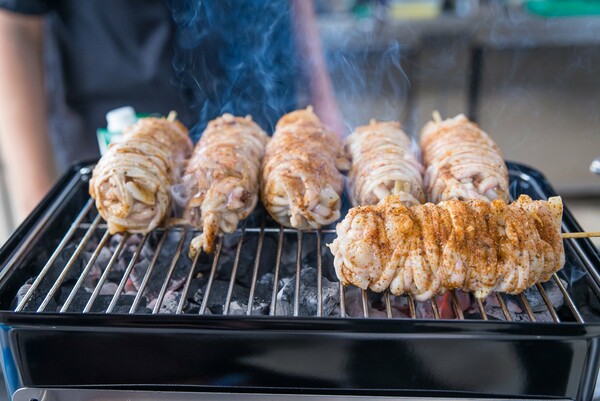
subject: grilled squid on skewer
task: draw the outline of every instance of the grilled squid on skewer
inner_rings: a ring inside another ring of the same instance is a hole
[[[396,194],[408,206],[423,203],[425,198],[422,186],[422,176],[423,168],[411,148],[412,143],[409,137],[402,131],[398,122],[378,122],[372,120],[369,125],[359,127],[347,138],[346,149],[352,163],[349,175],[353,205],[364,205],[375,204],[391,194]]]
[[[185,205],[184,217],[190,224],[203,230],[201,235],[193,239],[190,248],[190,255],[194,256],[201,247],[205,252],[212,252],[215,240],[219,232],[230,233],[236,229],[239,221],[248,217],[257,204],[259,187],[258,182],[261,162],[269,137],[250,117],[240,118],[227,113],[223,116],[211,121],[208,125],[196,147],[185,171],[183,180],[187,201]]]
[[[347,169],[349,164],[344,154],[341,140],[323,125],[310,106],[304,110],[298,110],[285,115],[278,121],[274,135],[267,147],[262,166],[261,198],[265,207],[273,218],[282,225],[302,230],[315,229],[334,222],[340,217],[341,196],[343,189],[343,177],[339,170]]]
[[[180,122],[159,118],[144,118],[125,130],[122,140],[118,143],[111,145],[95,167],[89,185],[89,193],[95,200],[98,211],[107,222],[110,233],[122,232],[147,233],[156,227],[167,217],[171,203],[170,189],[172,185],[176,184],[183,168],[184,161],[190,155],[193,145],[188,136],[188,131]]]
[[[420,144],[424,163],[426,168],[424,180],[424,184],[428,200],[435,203],[451,199],[480,199],[489,201],[499,199],[509,202],[508,172],[499,148],[490,137],[475,124],[471,122],[462,114],[450,119],[441,121],[438,114],[434,114],[435,120],[426,124],[422,131]]]
[[[418,300],[425,300],[448,290],[459,289],[473,292],[477,298],[484,298],[492,291],[500,291],[517,295],[537,283],[549,280],[553,274],[564,266],[565,258],[561,236],[562,202],[559,196],[545,201],[534,201],[524,194],[510,206],[500,200],[489,202],[481,200],[460,201],[452,200],[435,205],[431,203],[407,208],[398,196],[393,195],[376,205],[353,208],[336,228],[337,238],[329,246],[335,258],[334,263],[337,276],[343,284],[351,284],[378,292],[388,289],[395,295],[410,294]]]

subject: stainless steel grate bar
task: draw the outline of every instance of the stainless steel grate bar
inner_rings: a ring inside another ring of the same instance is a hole
[[[62,313],[67,311],[72,302],[74,298],[94,264],[98,256],[108,241],[111,237],[110,233],[106,231],[90,258],[81,274],[80,275],[74,287],[71,291],[67,299],[62,307],[60,311]]]
[[[520,298],[520,299],[526,311],[529,318],[532,322],[535,322],[536,320],[535,315],[526,297],[523,293],[519,294]]]
[[[488,319],[488,317],[481,299],[477,298],[478,297],[473,296],[475,299],[479,309],[482,319],[487,321]]]
[[[113,253],[107,265],[96,286],[83,311],[85,313],[90,311],[106,280],[118,258],[119,255],[124,247],[125,244],[129,237],[129,234],[125,233],[122,237],[117,247]]]
[[[185,240],[186,239],[187,231],[183,230],[180,235],[180,238],[176,252],[172,260],[170,265],[166,276],[161,287],[157,300],[153,309],[152,314],[157,314],[160,310],[170,281],[182,251]]]
[[[231,301],[234,285],[236,280],[238,267],[245,234],[245,230],[242,228],[241,236],[238,243],[235,256],[227,293],[225,303],[223,310],[223,315],[228,315],[229,313]]]
[[[344,318],[347,317],[346,308],[345,293],[345,289],[344,285],[340,282],[339,284],[340,302],[340,317]]]
[[[299,305],[301,273],[302,257],[302,246],[303,238],[302,231],[298,231],[297,238],[297,246],[296,267],[295,284],[294,301],[294,305],[293,316],[296,317],[299,315]]]
[[[322,278],[322,257],[321,232],[319,229],[316,234],[317,238],[317,317],[322,317],[323,313],[323,309]]]
[[[464,320],[464,315],[457,295],[456,290],[453,290],[452,292],[451,290],[452,304],[456,315],[459,320]]]
[[[205,313],[212,288],[213,283],[217,268],[218,268],[218,264],[222,248],[222,244],[223,242],[222,237],[219,237],[216,248],[211,269],[205,293],[204,293],[199,313],[201,316]]]
[[[164,231],[158,244],[150,264],[147,269],[137,294],[135,298],[129,311],[130,314],[135,313],[141,301],[143,294],[146,289],[149,279],[153,272],[163,247],[168,235],[168,230]]]
[[[509,310],[504,299],[504,298],[503,294],[499,293],[495,293],[495,295],[500,306],[507,321],[511,321],[513,320]]]
[[[271,303],[270,308],[269,315],[272,316],[276,314],[276,310],[278,287],[279,273],[280,269],[281,259],[284,235],[284,231],[283,227],[280,227],[277,245],[277,249],[275,269],[273,283],[273,287]]]
[[[252,314],[254,301],[254,294],[255,294],[259,268],[260,264],[260,260],[262,252],[263,243],[264,241],[265,231],[261,229],[259,236],[256,253],[255,254],[255,261],[253,270],[253,274],[251,284],[249,295],[247,311],[248,316]]]
[[[368,297],[367,291],[365,290],[361,290],[361,296],[363,312],[363,316],[364,318],[368,318],[369,316]]]
[[[430,303],[432,308],[433,314],[435,319],[440,319],[440,315],[439,310],[435,297],[430,299]]]
[[[536,287],[542,298],[547,307],[547,308],[555,322],[559,322],[561,321],[556,313],[552,304],[545,290],[541,284],[537,282]]]
[[[410,317],[413,319],[417,318],[416,317],[416,312],[415,303],[413,298],[411,295],[407,295],[407,300],[409,308]]]
[[[194,272],[196,268],[200,256],[202,253],[201,249],[196,252],[185,282],[177,309],[176,314],[182,314],[185,303]]]
[[[27,292],[15,309],[16,312],[22,311],[28,303],[34,292],[35,292],[46,275],[51,268],[63,249],[70,240],[81,223],[90,210],[93,204],[93,200],[91,198],[85,205],[58,245],[49,259],[36,278]]]
[[[389,319],[393,318],[393,316],[391,304],[390,295],[388,291],[386,291],[384,295],[386,310],[387,318]]]
[[[144,235],[141,240],[136,249],[127,267],[116,291],[105,313],[111,313],[114,309],[126,284],[129,277],[141,253],[141,250],[146,242],[148,236]]]
[[[278,233],[280,230],[280,228],[274,227],[266,227],[262,228],[258,227],[248,227],[246,229],[247,233],[258,233],[263,230],[267,233]],[[167,228],[156,228],[153,232],[160,232],[166,230],[178,231],[188,227],[180,225],[175,225]],[[321,234],[334,234],[336,233],[335,229],[320,229]],[[298,232],[298,230],[291,228],[283,228],[284,234],[292,234]],[[314,234],[319,230],[306,230],[302,233],[309,234]],[[82,223],[79,228],[87,229],[90,224],[88,223]],[[107,229],[108,227],[106,223],[101,223],[99,226],[100,229]],[[194,230],[194,233],[201,233],[197,230]]]
[[[74,263],[79,257],[84,248],[94,233],[95,229],[101,220],[101,216],[99,214],[94,220],[92,225],[88,229],[64,267],[59,276],[55,281],[53,285],[37,310],[38,313],[44,311],[50,301],[62,284]]]
[[[578,323],[584,323],[584,320],[575,305],[574,302],[566,290],[564,286],[556,273],[554,273],[553,278],[560,290],[569,308],[573,314]]]

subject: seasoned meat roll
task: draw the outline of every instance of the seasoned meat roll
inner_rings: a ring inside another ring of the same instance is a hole
[[[351,284],[378,292],[388,289],[395,295],[411,294],[418,300],[425,300],[447,290],[460,289],[474,292],[476,297],[483,298],[493,291],[517,294],[537,283],[549,280],[553,274],[564,266],[565,258],[561,236],[562,202],[559,196],[545,201],[534,201],[524,194],[510,206],[500,200],[490,202],[479,200],[464,201],[452,200],[435,205],[431,203],[406,208],[398,196],[393,195],[376,205],[353,208],[337,227],[337,238],[329,246],[335,258],[334,264],[338,278],[344,284]]]
[[[158,226],[168,214],[171,202],[170,187],[176,183],[181,175],[184,161],[191,153],[193,145],[188,136],[188,131],[181,123],[161,118],[143,118],[125,131],[121,142],[111,145],[95,167],[89,186],[89,193],[95,200],[98,211],[107,222],[111,233],[121,232],[146,233]]]
[[[220,232],[230,233],[235,230],[239,222],[249,216],[257,204],[259,187],[258,183],[260,168],[266,145],[269,139],[267,135],[250,117],[242,118],[226,114],[210,122],[196,146],[186,169],[183,182],[188,199],[183,216],[190,224],[203,230],[201,235],[193,239],[190,248],[191,257],[201,248],[206,252],[212,252],[215,239]]]
[[[347,138],[346,149],[352,163],[349,176],[353,205],[366,205],[375,204],[391,194],[395,194],[408,206],[423,203],[425,199],[422,184],[422,178],[423,168],[411,148],[412,143],[409,137],[402,131],[398,122],[377,122],[373,119],[369,125],[359,127]]]
[[[343,177],[339,170],[348,168],[348,162],[344,155],[342,143],[336,134],[326,128],[309,106],[306,110],[298,110],[285,115],[278,121],[272,140],[268,145],[262,167],[262,185],[261,198],[270,215],[282,225],[302,230],[318,228],[336,221],[340,216],[341,195],[343,190]]]
[[[426,169],[424,180],[424,184],[428,200],[435,203],[451,199],[465,200],[470,199],[480,199],[489,201],[499,199],[509,202],[508,172],[499,148],[487,134],[461,114],[453,118],[443,121],[436,115],[436,121],[432,121],[426,124],[422,131],[420,143],[424,162]]]

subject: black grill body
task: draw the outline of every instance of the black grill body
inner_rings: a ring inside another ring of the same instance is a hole
[[[11,392],[22,387],[55,388],[143,389],[172,391],[350,395],[393,396],[553,398],[592,399],[599,362],[600,258],[589,240],[565,240],[567,266],[558,276],[569,283],[567,298],[552,322],[526,322],[473,319],[436,320],[419,317],[386,319],[375,316],[301,316],[227,315],[183,313],[156,314],[43,310],[35,311],[43,300],[32,301],[29,308],[16,312],[15,296],[23,284],[40,273],[43,263],[56,248],[88,200],[87,183],[93,163],[73,167],[61,180],[0,251],[0,321],[5,376]],[[513,196],[524,192],[537,199],[554,195],[554,191],[540,173],[519,164],[509,163]],[[563,232],[582,230],[565,208]],[[580,272],[578,280],[572,284],[574,271]],[[328,270],[328,260],[323,260],[323,271]],[[91,225],[93,214],[86,222]]]

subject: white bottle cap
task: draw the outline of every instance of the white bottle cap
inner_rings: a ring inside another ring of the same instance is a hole
[[[137,119],[134,108],[130,106],[127,106],[119,108],[110,111],[106,114],[107,128],[109,132],[121,132],[122,130],[135,123]]]

